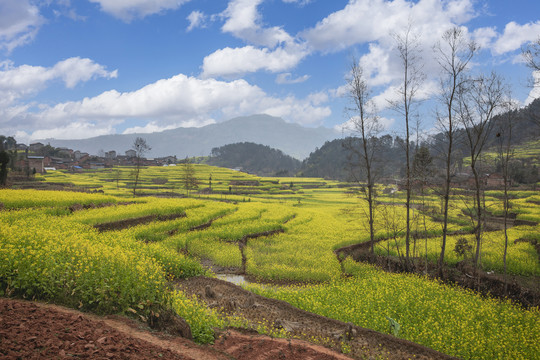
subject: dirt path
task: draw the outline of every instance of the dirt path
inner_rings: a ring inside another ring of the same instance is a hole
[[[451,359],[451,357],[414,343],[388,335],[321,316],[298,309],[283,301],[265,298],[254,294],[231,283],[217,279],[202,277],[194,277],[178,282],[178,286],[188,293],[196,295],[211,307],[222,308],[229,313],[243,316],[253,324],[263,321],[273,323],[276,328],[283,328],[296,338],[307,340],[312,338],[319,339],[320,343],[339,351],[341,347],[341,343],[345,343],[351,349],[350,356],[359,359],[369,358],[396,359]]]
[[[201,346],[185,339],[150,330],[146,325],[124,317],[117,316],[101,317],[54,305],[12,299],[0,298],[0,358],[9,360],[14,359],[61,359],[65,358],[114,359],[219,360],[272,360],[276,359],[293,360],[299,359],[316,360],[344,360],[348,358],[328,349],[297,340],[290,341],[279,339],[273,339],[266,336],[247,334],[232,330],[225,331],[217,338],[214,346]]]

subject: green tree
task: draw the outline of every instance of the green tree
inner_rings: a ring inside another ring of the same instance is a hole
[[[8,172],[8,166],[11,162],[11,167],[13,170],[16,154],[16,141],[12,136],[8,136],[0,135],[0,186],[5,186],[6,184]]]
[[[6,185],[8,170],[8,165],[10,161],[10,157],[8,153],[7,152],[2,150],[1,152],[0,150],[0,186],[4,186]]]
[[[428,179],[434,174],[433,159],[427,146],[422,145],[414,155],[412,167],[413,177],[419,181],[423,184],[427,183]]]

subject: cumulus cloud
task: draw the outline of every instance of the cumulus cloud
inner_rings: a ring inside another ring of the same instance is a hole
[[[314,26],[299,34],[307,41],[311,50],[326,53],[336,52],[358,44],[368,44],[368,51],[359,57],[359,63],[362,67],[367,80],[376,95],[373,100],[379,110],[387,109],[390,101],[396,98],[403,75],[401,60],[397,51],[396,36],[400,36],[410,27],[411,37],[416,38],[417,66],[425,76],[426,80],[417,95],[420,100],[433,96],[438,90],[436,79],[439,73],[439,67],[433,56],[433,47],[441,38],[444,31],[469,20],[476,15],[472,0],[454,0],[444,1],[422,0],[417,1],[359,0],[351,0],[346,7],[329,15]],[[342,95],[344,88],[335,89],[335,95]],[[485,31],[484,36],[489,35]]]
[[[28,0],[2,0],[0,3],[0,50],[3,49],[9,52],[17,47],[25,44],[33,40],[44,20],[39,12],[39,8]]]
[[[279,26],[270,27],[266,28],[261,25],[261,15],[258,10],[258,7],[264,0],[231,0],[226,9],[220,16],[226,19],[221,31],[230,33],[236,37],[255,45],[268,47],[272,48],[282,43],[289,43],[294,41],[293,37],[291,36]]]
[[[113,126],[132,119],[146,120],[153,119],[146,125],[128,128],[127,132],[148,132],[173,128],[180,126],[202,126],[213,122],[215,118],[227,119],[232,117],[257,113],[264,113],[275,116],[280,116],[292,122],[319,125],[331,112],[318,96],[299,99],[293,96],[278,98],[267,95],[263,90],[243,80],[223,81],[212,79],[201,79],[180,74],[145,86],[135,91],[122,93],[115,90],[107,91],[95,97],[48,106],[42,105],[39,111],[33,113],[27,109],[21,109],[8,119],[4,127],[19,131],[26,129],[40,129],[28,136],[35,139],[50,136],[58,137],[67,134],[72,138],[78,134],[84,134],[83,129],[87,129],[86,137],[94,135],[98,128],[109,134]],[[57,134],[55,129],[60,129]]]
[[[537,85],[532,88],[524,104],[528,105],[533,101],[538,98],[540,98],[540,86]],[[533,71],[532,75],[534,83],[535,84],[540,84],[540,71]]]
[[[90,2],[97,3],[100,5],[101,10],[109,14],[126,22],[129,22],[136,18],[143,18],[146,16],[162,12],[168,10],[174,10],[190,0],[89,0]]]
[[[39,129],[25,136],[21,133],[22,137],[25,137],[29,140],[53,138],[60,139],[80,139],[111,134],[115,132],[112,124],[101,124],[97,125],[92,123],[74,121],[55,128],[47,129]]]
[[[511,22],[506,25],[503,33],[495,42],[493,46],[493,54],[499,55],[519,49],[524,43],[536,40],[540,33],[540,21],[521,25],[514,22]]]
[[[231,77],[236,77],[248,73],[263,70],[274,72],[279,72],[287,70],[296,66],[308,52],[300,46],[279,47],[274,50],[266,48],[257,48],[250,45],[239,48],[226,48],[218,50],[204,58],[202,67],[203,69],[201,76],[205,78],[218,76]]]
[[[281,72],[295,67],[309,52],[304,44],[298,41],[279,26],[267,27],[262,26],[262,17],[257,8],[264,0],[231,0],[225,10],[220,15],[225,21],[221,30],[245,41],[250,45],[234,48],[227,47],[218,50],[204,58],[202,69],[202,77],[222,76],[228,78],[240,76],[247,73],[259,71]]]
[[[355,44],[377,41],[387,41],[389,34],[395,30],[406,27],[410,19],[414,20],[413,24],[421,34],[426,35],[437,33],[436,29],[444,29],[452,25],[464,23],[474,17],[472,0],[452,0],[446,1],[420,0],[416,2],[409,1],[363,0],[351,0],[345,8],[331,14],[322,20],[313,28],[307,30],[300,34],[316,50],[325,52],[338,51]]]
[[[74,88],[78,83],[101,77],[104,78],[113,78],[117,77],[117,71],[107,71],[105,67],[87,58],[73,57],[58,62],[53,67],[32,66],[28,65],[14,66],[12,62],[8,61],[0,63],[0,101],[0,105],[6,106],[21,98],[35,93],[44,89],[49,82],[58,79],[62,80],[67,88]]]
[[[493,41],[498,35],[496,31],[495,27],[482,27],[484,28],[479,28],[474,30],[472,36],[472,37],[477,44],[482,48],[488,48],[492,46]]]

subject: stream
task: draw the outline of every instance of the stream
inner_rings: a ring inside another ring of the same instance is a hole
[[[233,284],[241,286],[243,284],[249,282],[245,279],[244,275],[232,274],[215,274],[218,279],[233,283]]]

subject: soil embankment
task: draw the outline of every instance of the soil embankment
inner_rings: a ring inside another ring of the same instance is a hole
[[[414,358],[419,359],[451,359],[451,357],[414,343],[388,335],[331,319],[296,308],[285,302],[256,295],[236,285],[222,280],[204,277],[194,277],[177,282],[178,286],[187,293],[197,295],[199,299],[206,302],[210,307],[221,308],[228,313],[242,316],[250,321],[254,325],[260,322],[275,326],[277,329],[282,328],[298,339],[318,339],[320,343],[338,351],[342,349],[342,343],[351,350],[349,356],[359,359],[367,358],[400,359]]]
[[[53,359],[76,358],[99,359],[122,359],[209,360],[272,360],[276,359],[291,360],[346,360],[348,357],[323,347],[296,340],[273,339],[266,336],[248,334],[233,330],[224,331],[216,340],[215,345],[201,346],[180,337],[150,330],[146,325],[127,318],[116,316],[101,317],[54,305],[12,299],[0,298],[0,358],[8,360],[21,359]]]

